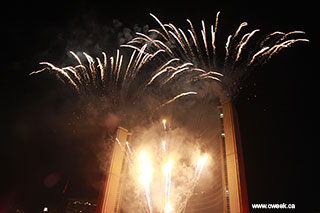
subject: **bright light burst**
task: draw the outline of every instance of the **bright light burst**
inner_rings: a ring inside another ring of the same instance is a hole
[[[150,158],[145,151],[141,151],[138,157],[139,171],[139,181],[144,185],[149,185],[150,182],[152,178],[152,173],[153,171],[151,163]]]
[[[160,212],[164,213],[177,212],[183,212],[189,199],[192,195],[194,190],[198,183],[209,156],[208,154],[196,154],[190,164],[181,163],[181,159],[177,158],[179,154],[179,150],[171,150],[166,147],[167,142],[160,139],[159,137],[159,144],[162,144],[157,148],[161,150],[153,149],[155,150],[148,149],[148,153],[144,148],[139,152],[135,152],[134,148],[129,148],[128,142],[126,145],[128,150],[123,150],[128,158],[129,164],[129,174],[132,174],[132,178],[136,181],[135,188],[141,188],[140,199],[144,200],[146,206],[147,212]],[[175,135],[171,135],[169,127],[163,130],[163,134],[170,142]],[[188,175],[181,177],[180,173],[188,171]],[[155,153],[160,153],[160,158],[151,157],[158,155]],[[162,120],[162,125],[168,121]],[[184,187],[180,185],[182,180]],[[196,152],[196,148],[191,149]],[[175,181],[178,177],[179,181]],[[132,161],[132,158],[137,159]]]
[[[146,198],[149,210],[150,213],[152,212],[152,207],[150,193],[149,185],[151,181],[152,177],[153,170],[150,158],[145,151],[141,151],[137,159],[139,167],[139,180],[140,182],[144,187]]]

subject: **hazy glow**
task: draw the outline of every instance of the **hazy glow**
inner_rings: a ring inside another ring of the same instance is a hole
[[[150,182],[152,178],[152,171],[153,173],[152,165],[150,159],[150,158],[145,151],[141,151],[138,157],[139,171],[139,181],[144,185],[149,185]]]

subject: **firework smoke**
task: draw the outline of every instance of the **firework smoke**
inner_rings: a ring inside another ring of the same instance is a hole
[[[165,213],[174,212],[183,212],[186,207],[188,199],[191,197],[197,185],[205,166],[213,169],[212,158],[207,154],[202,153],[200,142],[194,136],[193,132],[189,132],[186,128],[177,128],[169,130],[167,126],[165,131],[162,127],[164,123],[157,122],[147,129],[136,129],[136,135],[134,139],[135,143],[133,149],[136,156],[129,166],[129,174],[126,181],[125,192],[126,196],[124,202],[127,204],[123,206],[123,210],[128,212],[137,211],[141,211],[141,209],[147,209],[147,212],[161,212]],[[165,137],[169,145],[165,152],[163,151],[162,142]],[[134,198],[140,200],[139,203],[129,201]]]

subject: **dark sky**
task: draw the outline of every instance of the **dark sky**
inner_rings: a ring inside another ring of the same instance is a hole
[[[12,2],[1,15],[2,54],[6,54],[1,59],[1,135],[0,164],[1,168],[0,191],[0,212],[11,212],[7,209],[23,208],[35,212],[42,206],[59,196],[67,182],[74,194],[85,194],[89,197],[95,197],[96,193],[86,189],[95,186],[85,186],[99,179],[99,175],[90,167],[97,163],[91,155],[100,147],[92,148],[89,138],[84,138],[84,142],[81,146],[75,143],[73,139],[77,133],[72,132],[72,113],[78,110],[76,97],[71,90],[58,83],[53,75],[29,76],[30,72],[39,69],[38,61],[49,61],[63,65],[68,50],[83,51],[96,54],[117,47],[112,41],[117,33],[109,29],[115,29],[115,19],[119,20],[125,27],[133,28],[134,24],[144,25],[149,23],[156,24],[148,13],[153,13],[166,23],[171,22],[176,25],[187,26],[186,17],[199,25],[202,19],[211,24],[214,20],[216,12],[221,10],[219,26],[221,33],[220,42],[224,44],[227,36],[235,31],[241,22],[247,21],[251,30],[258,28],[264,33],[269,33],[277,30],[285,32],[301,29],[307,33],[303,37],[312,41],[308,43],[297,43],[275,56],[264,66],[256,68],[243,84],[243,88],[235,101],[239,117],[247,179],[249,203],[295,203],[300,213],[308,208],[320,210],[319,202],[314,193],[319,190],[319,184],[313,183],[316,178],[315,170],[319,167],[316,158],[317,141],[312,127],[317,96],[314,82],[318,70],[313,56],[316,42],[314,24],[316,15],[311,5],[290,7],[274,7],[271,3],[257,7],[222,7],[198,3],[174,5],[159,2],[149,5],[141,3],[127,5],[120,3],[91,3],[80,1],[73,4],[64,4],[60,2],[49,2],[42,5],[17,2]],[[92,177],[86,179],[83,171],[89,172]]]

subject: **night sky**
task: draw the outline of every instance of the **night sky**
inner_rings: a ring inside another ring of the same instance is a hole
[[[84,51],[95,56],[104,51],[113,51],[119,46],[116,42],[118,33],[125,27],[133,29],[137,26],[142,27],[147,24],[154,27],[159,27],[149,15],[150,11],[165,23],[170,23],[187,28],[186,18],[190,18],[199,30],[202,18],[208,24],[214,23],[216,11],[221,11],[219,24],[220,36],[217,41],[224,45],[228,35],[234,32],[240,23],[244,21],[248,22],[247,30],[260,29],[262,35],[278,30],[285,32],[300,30],[307,32],[300,37],[310,39],[311,43],[299,42],[281,52],[264,65],[256,68],[242,84],[239,94],[235,101],[239,119],[244,155],[249,201],[249,205],[256,203],[296,203],[297,212],[320,211],[319,188],[315,171],[319,168],[317,156],[318,142],[314,128],[317,107],[316,82],[318,68],[314,59],[316,38],[314,34],[317,23],[312,5],[276,8],[269,4],[253,8],[235,7],[223,7],[195,3],[171,6],[166,3],[158,2],[154,5],[117,3],[111,4],[106,2],[102,4],[79,1],[74,4],[66,4],[51,1],[43,5],[15,2],[9,2],[10,6],[2,8],[1,19],[2,51],[1,64],[1,135],[0,164],[1,168],[0,189],[0,212],[14,212],[18,207],[26,212],[39,212],[42,207],[60,201],[65,186],[69,195],[95,199],[97,195],[97,188],[101,174],[96,171],[97,160],[95,154],[99,148],[90,144],[90,135],[103,126],[98,124],[85,124],[80,118],[81,124],[75,123],[73,117],[79,110],[77,96],[70,87],[66,87],[56,80],[55,76],[47,73],[36,76],[28,76],[30,72],[41,68],[38,63],[42,61],[49,61],[62,67],[69,61],[67,50]],[[78,136],[77,127],[83,124],[90,134],[82,133]]]

